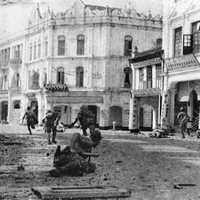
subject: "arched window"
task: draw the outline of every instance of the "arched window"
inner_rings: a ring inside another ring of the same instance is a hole
[[[32,77],[31,84],[32,82],[31,89],[39,89],[39,73],[37,72],[33,72],[32,76],[30,77]]]
[[[132,39],[133,41],[132,36],[127,35],[126,37],[125,35],[124,42],[124,56],[131,56],[132,52]]]
[[[43,85],[46,85],[47,83],[47,73],[45,72],[43,72]]]
[[[84,77],[84,71],[83,67],[77,67],[76,70],[76,87],[83,87]]]
[[[161,48],[162,46],[162,39],[160,38],[159,37],[156,41],[156,46],[157,48]]]
[[[64,84],[64,68],[63,67],[59,67],[57,70],[57,83],[60,84]]]
[[[84,55],[84,50],[85,40],[85,36],[83,35],[78,35],[77,38],[77,55]]]
[[[58,55],[65,55],[65,36],[58,36]]]
[[[16,87],[20,87],[20,77],[19,73],[15,73],[13,76],[11,84],[11,86],[15,88]]]
[[[131,84],[132,80],[131,82],[132,78],[132,71],[130,67],[126,67],[125,69],[124,67],[124,76],[125,74],[124,83],[124,88],[130,88],[131,86]]]

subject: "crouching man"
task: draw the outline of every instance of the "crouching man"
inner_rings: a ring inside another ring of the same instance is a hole
[[[98,154],[92,153],[92,148],[95,148],[100,142],[102,138],[101,134],[99,130],[95,130],[89,137],[82,135],[79,133],[74,133],[71,139],[71,146],[68,146],[61,150],[60,146],[58,146],[54,156],[54,167],[56,168],[50,171],[50,175],[55,176],[69,175],[72,176],[81,176],[85,173],[93,173],[96,169],[96,165],[90,161],[91,156],[92,157],[98,157]]]

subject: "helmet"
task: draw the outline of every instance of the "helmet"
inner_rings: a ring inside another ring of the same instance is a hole
[[[92,134],[91,132],[91,139],[96,142],[101,140],[102,138],[101,132],[100,131],[96,129]]]

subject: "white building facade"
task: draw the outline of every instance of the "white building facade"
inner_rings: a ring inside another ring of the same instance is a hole
[[[161,112],[162,102],[163,80],[163,51],[161,47],[162,41],[160,40],[157,48],[135,54],[134,58],[130,59],[130,64],[132,68],[133,81],[131,93],[130,104],[129,126],[129,130],[135,132],[142,130],[152,130],[157,128],[161,123]]]
[[[39,8],[35,9],[29,22],[26,31],[20,36],[6,40],[0,43],[1,67],[0,104],[0,117],[2,121],[7,121],[11,123],[19,123],[24,113],[27,106],[32,106],[37,113],[39,124],[48,109],[54,109],[62,113],[61,121],[65,124],[70,124],[75,118],[79,110],[82,105],[88,105],[90,110],[96,115],[96,122],[101,128],[111,127],[114,120],[118,127],[127,128],[129,119],[129,106],[130,90],[132,83],[132,71],[129,65],[129,59],[136,46],[139,51],[152,48],[156,45],[156,41],[161,38],[161,19],[154,18],[151,16],[142,16],[133,9],[124,10],[117,8],[112,8],[85,4],[83,1],[77,0],[71,8],[61,13],[55,14],[49,10],[42,15]]]
[[[182,106],[183,107],[192,120],[192,129],[197,130],[200,126],[199,120],[200,106],[199,102],[200,100],[200,67],[199,63],[200,57],[200,27],[200,2],[196,0],[190,0],[186,1],[182,0],[169,0],[164,2],[163,32],[163,47],[165,54],[165,74],[164,89],[163,108],[162,117],[167,119],[170,124],[175,127],[177,124],[177,114]]]

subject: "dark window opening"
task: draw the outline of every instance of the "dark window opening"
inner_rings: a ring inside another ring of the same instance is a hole
[[[157,48],[161,48],[162,46],[162,39],[160,38],[159,37],[156,41],[156,46]]]
[[[162,88],[162,84],[161,73],[162,72],[161,69],[162,71],[161,64],[156,64],[156,88]]]
[[[131,76],[132,72],[131,74],[131,68],[127,67],[124,69],[125,78],[124,79],[124,88],[130,88],[131,86]]]
[[[131,56],[132,54],[132,37],[130,36],[125,36],[124,45],[124,56]]]
[[[176,28],[174,34],[174,57],[178,57],[182,55],[182,27],[178,27],[180,28]]]
[[[85,39],[84,35],[78,35],[77,38],[77,55],[84,55],[84,51]]]
[[[31,89],[39,89],[39,73],[37,72],[33,72],[32,76],[31,77]]]
[[[193,43],[193,52],[195,53],[199,53],[200,51],[200,21],[196,21],[198,22],[192,23],[192,29]]]
[[[61,55],[65,55],[65,37],[63,36],[59,36],[58,39],[58,55],[60,56]]]
[[[147,68],[147,88],[152,88],[152,68],[153,67],[149,66]]]
[[[57,83],[60,84],[64,84],[65,80],[64,82],[64,69],[65,68],[61,67],[57,69]]]
[[[139,68],[139,88],[137,89],[143,89],[144,85],[144,68]]]
[[[187,34],[183,35],[183,54],[186,55],[184,54],[188,54],[192,53],[193,49],[192,47],[193,45],[193,38],[192,34]]]
[[[84,77],[84,72],[83,67],[77,67],[76,72],[76,87],[83,87]]]

